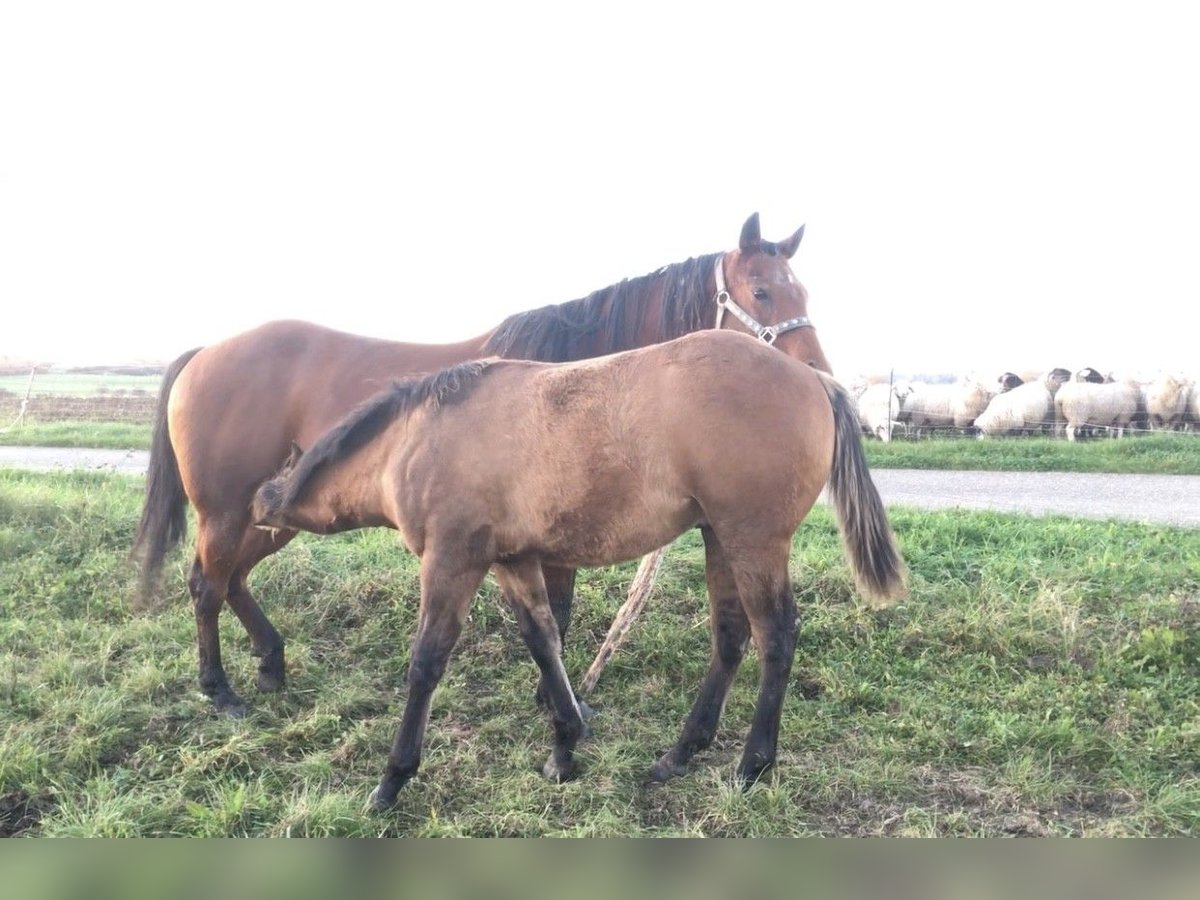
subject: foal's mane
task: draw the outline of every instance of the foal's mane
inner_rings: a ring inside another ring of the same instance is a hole
[[[309,450],[304,452],[290,473],[280,473],[287,477],[281,494],[271,500],[273,508],[278,509],[298,501],[314,475],[326,466],[345,458],[368,443],[397,418],[410,413],[422,405],[435,409],[460,401],[470,394],[484,372],[496,359],[483,359],[469,361],[427,375],[401,379],[360,404],[335,426],[320,437]],[[275,484],[281,479],[276,478],[263,487]]]
[[[712,253],[665,266],[650,274],[625,280],[593,292],[582,298],[515,314],[504,320],[491,335],[482,348],[482,354],[554,362],[568,361],[636,348],[644,342],[639,337],[649,303],[658,292],[662,293],[661,317],[653,341],[666,341],[705,327],[710,299],[707,280],[721,253]]]

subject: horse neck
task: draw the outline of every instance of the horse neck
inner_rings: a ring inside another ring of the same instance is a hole
[[[346,458],[330,464],[302,493],[302,499],[289,505],[288,518],[291,524],[317,533],[330,533],[368,526],[395,526],[391,512],[394,505],[385,488],[388,481],[388,459],[394,448],[397,424],[393,423],[378,436]]]

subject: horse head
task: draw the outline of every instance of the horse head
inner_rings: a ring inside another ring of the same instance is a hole
[[[754,213],[743,225],[737,249],[724,254],[717,262],[718,315],[717,326],[745,330],[776,346],[788,355],[827,373],[832,372],[807,312],[807,292],[791,270],[789,261],[797,250],[804,234],[804,225],[782,242],[765,241],[761,236],[758,213]]]

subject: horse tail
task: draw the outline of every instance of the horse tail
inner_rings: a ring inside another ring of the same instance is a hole
[[[845,389],[832,378],[818,372],[832,405],[835,423],[834,457],[827,488],[830,501],[838,522],[846,557],[854,573],[859,590],[874,607],[884,607],[905,595],[906,570],[889,524],[883,502],[871,477],[863,450],[859,423],[853,403]]]
[[[164,375],[157,406],[145,490],[145,500],[135,536],[131,555],[139,564],[139,600],[146,604],[155,591],[165,557],[181,540],[186,533],[186,495],[184,491],[175,452],[170,440],[167,418],[168,399],[176,379],[187,364],[202,348],[195,348],[184,353],[171,364]]]

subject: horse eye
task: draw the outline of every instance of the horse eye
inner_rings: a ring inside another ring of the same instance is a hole
[[[768,299],[768,295],[766,291],[762,289],[755,289],[753,292],[753,296],[760,301],[765,301]]]

